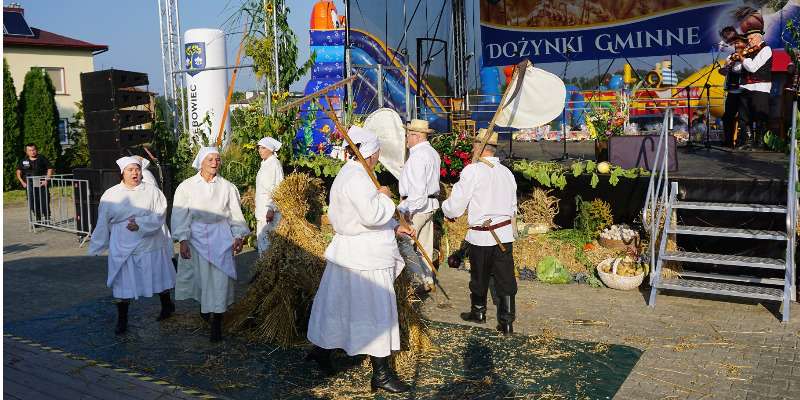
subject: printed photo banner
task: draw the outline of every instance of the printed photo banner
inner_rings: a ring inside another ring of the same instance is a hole
[[[525,59],[540,63],[687,54],[718,52],[721,39],[719,33],[724,27],[731,26],[741,33],[754,29],[765,30],[765,39],[771,47],[783,49],[785,40],[791,39],[784,32],[786,21],[800,17],[800,5],[797,0],[789,0],[779,9],[774,10],[749,1],[677,0],[650,1],[632,0],[480,0],[482,48],[484,66],[513,65]]]

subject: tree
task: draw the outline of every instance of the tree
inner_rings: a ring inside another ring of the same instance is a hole
[[[240,21],[243,16],[249,22],[248,34],[245,44],[245,54],[253,59],[256,75],[260,79],[268,76],[274,88],[275,67],[273,46],[278,45],[278,71],[280,79],[277,91],[288,91],[290,86],[305,75],[311,68],[313,64],[313,57],[297,67],[297,60],[298,52],[296,35],[289,25],[288,18],[290,11],[284,0],[253,0],[246,3],[240,8],[236,22]],[[276,39],[272,28],[273,13],[275,13],[278,34]],[[265,25],[269,28],[264,30]]]
[[[21,98],[20,107],[22,118],[22,130],[25,143],[32,143],[36,145],[40,154],[44,155],[53,165],[57,165],[61,155],[61,146],[58,132],[59,114],[55,101],[55,88],[48,75],[41,68],[32,68],[26,75]]]
[[[77,168],[85,168],[90,166],[90,155],[88,147],[88,136],[84,122],[84,114],[82,102],[76,102],[75,105],[78,110],[73,116],[73,121],[69,123],[69,137],[72,144],[69,148],[65,150],[62,164],[70,169]]]
[[[7,191],[18,187],[15,171],[23,153],[23,144],[20,126],[18,102],[15,86],[12,78],[10,74],[8,64],[4,58],[3,73],[4,78],[3,113],[3,164],[4,162],[3,177],[4,181],[3,190]]]

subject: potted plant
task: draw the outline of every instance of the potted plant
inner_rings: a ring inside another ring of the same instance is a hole
[[[431,139],[431,145],[436,149],[439,154],[441,159],[440,174],[441,180],[445,182],[456,182],[462,169],[471,163],[472,151],[472,139],[465,132],[457,132],[445,133],[438,135]]]
[[[608,161],[608,141],[611,136],[623,134],[625,122],[627,118],[622,106],[606,104],[606,106],[593,106],[591,111],[587,112],[586,121],[586,125],[590,138],[595,140],[595,154],[597,162]]]

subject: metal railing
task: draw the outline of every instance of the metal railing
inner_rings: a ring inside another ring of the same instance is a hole
[[[90,235],[92,230],[90,200],[89,180],[74,179],[72,174],[60,174],[49,176],[30,176],[26,178],[27,192],[29,229],[34,232],[39,228],[46,228],[83,235],[81,246]]]
[[[792,123],[789,144],[790,148],[789,167],[787,190],[786,226],[787,242],[785,265],[786,270],[784,288],[784,303],[786,308],[783,312],[784,316],[784,320],[788,320],[789,308],[790,300],[796,300],[796,278],[795,251],[797,228],[798,196],[797,192],[798,186],[797,149],[796,135],[798,112],[798,103],[796,98],[792,105]]]
[[[668,108],[665,113],[661,131],[658,141],[658,146],[656,151],[655,162],[649,179],[648,188],[642,214],[642,222],[646,229],[650,232],[649,255],[649,262],[652,267],[656,259],[656,243],[660,233],[660,221],[665,218],[665,214],[669,209],[668,205],[669,189],[669,132],[672,126],[672,110]],[[653,275],[651,272],[650,279],[652,285]]]

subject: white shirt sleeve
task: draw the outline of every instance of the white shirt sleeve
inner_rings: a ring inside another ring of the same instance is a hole
[[[426,192],[428,171],[426,171],[426,164],[423,159],[416,158],[406,163],[403,172],[403,180],[406,191],[407,198],[399,203],[398,208],[403,212],[407,212],[414,214],[423,210],[427,205],[428,196]]]
[[[165,222],[167,205],[165,197],[161,191],[153,187],[154,195],[155,197],[151,211],[145,216],[136,217],[136,222],[139,227],[139,232],[143,235],[147,235],[159,232],[161,232],[161,229]]]
[[[186,182],[179,185],[174,194],[173,207],[171,215],[171,222],[170,226],[172,231],[172,236],[174,240],[179,242],[185,240],[189,240],[191,236],[191,217],[189,207],[189,193],[187,193],[189,189],[186,186]]]
[[[229,190],[229,194],[228,205],[231,213],[230,218],[231,233],[234,238],[241,238],[248,235],[250,232],[246,221],[241,210],[240,201],[240,197],[238,189],[231,183],[227,183],[230,185]]]
[[[108,249],[110,237],[110,226],[108,223],[109,216],[107,211],[109,204],[101,198],[98,209],[97,224],[92,232],[88,249],[88,255],[100,255],[104,250]]]
[[[747,71],[751,72],[755,72],[765,64],[772,56],[771,47],[766,46],[761,49],[757,55],[753,59],[746,58],[742,60],[742,65]]]
[[[473,195],[475,182],[474,169],[479,166],[469,167],[462,169],[459,181],[453,187],[449,198],[442,203],[442,211],[447,218],[458,218],[465,212]]]
[[[392,200],[387,196],[378,191],[366,176],[358,181],[354,180],[352,187],[345,191],[345,194],[352,203],[361,224],[367,227],[375,227],[384,225],[390,221],[394,215],[395,206]]]

